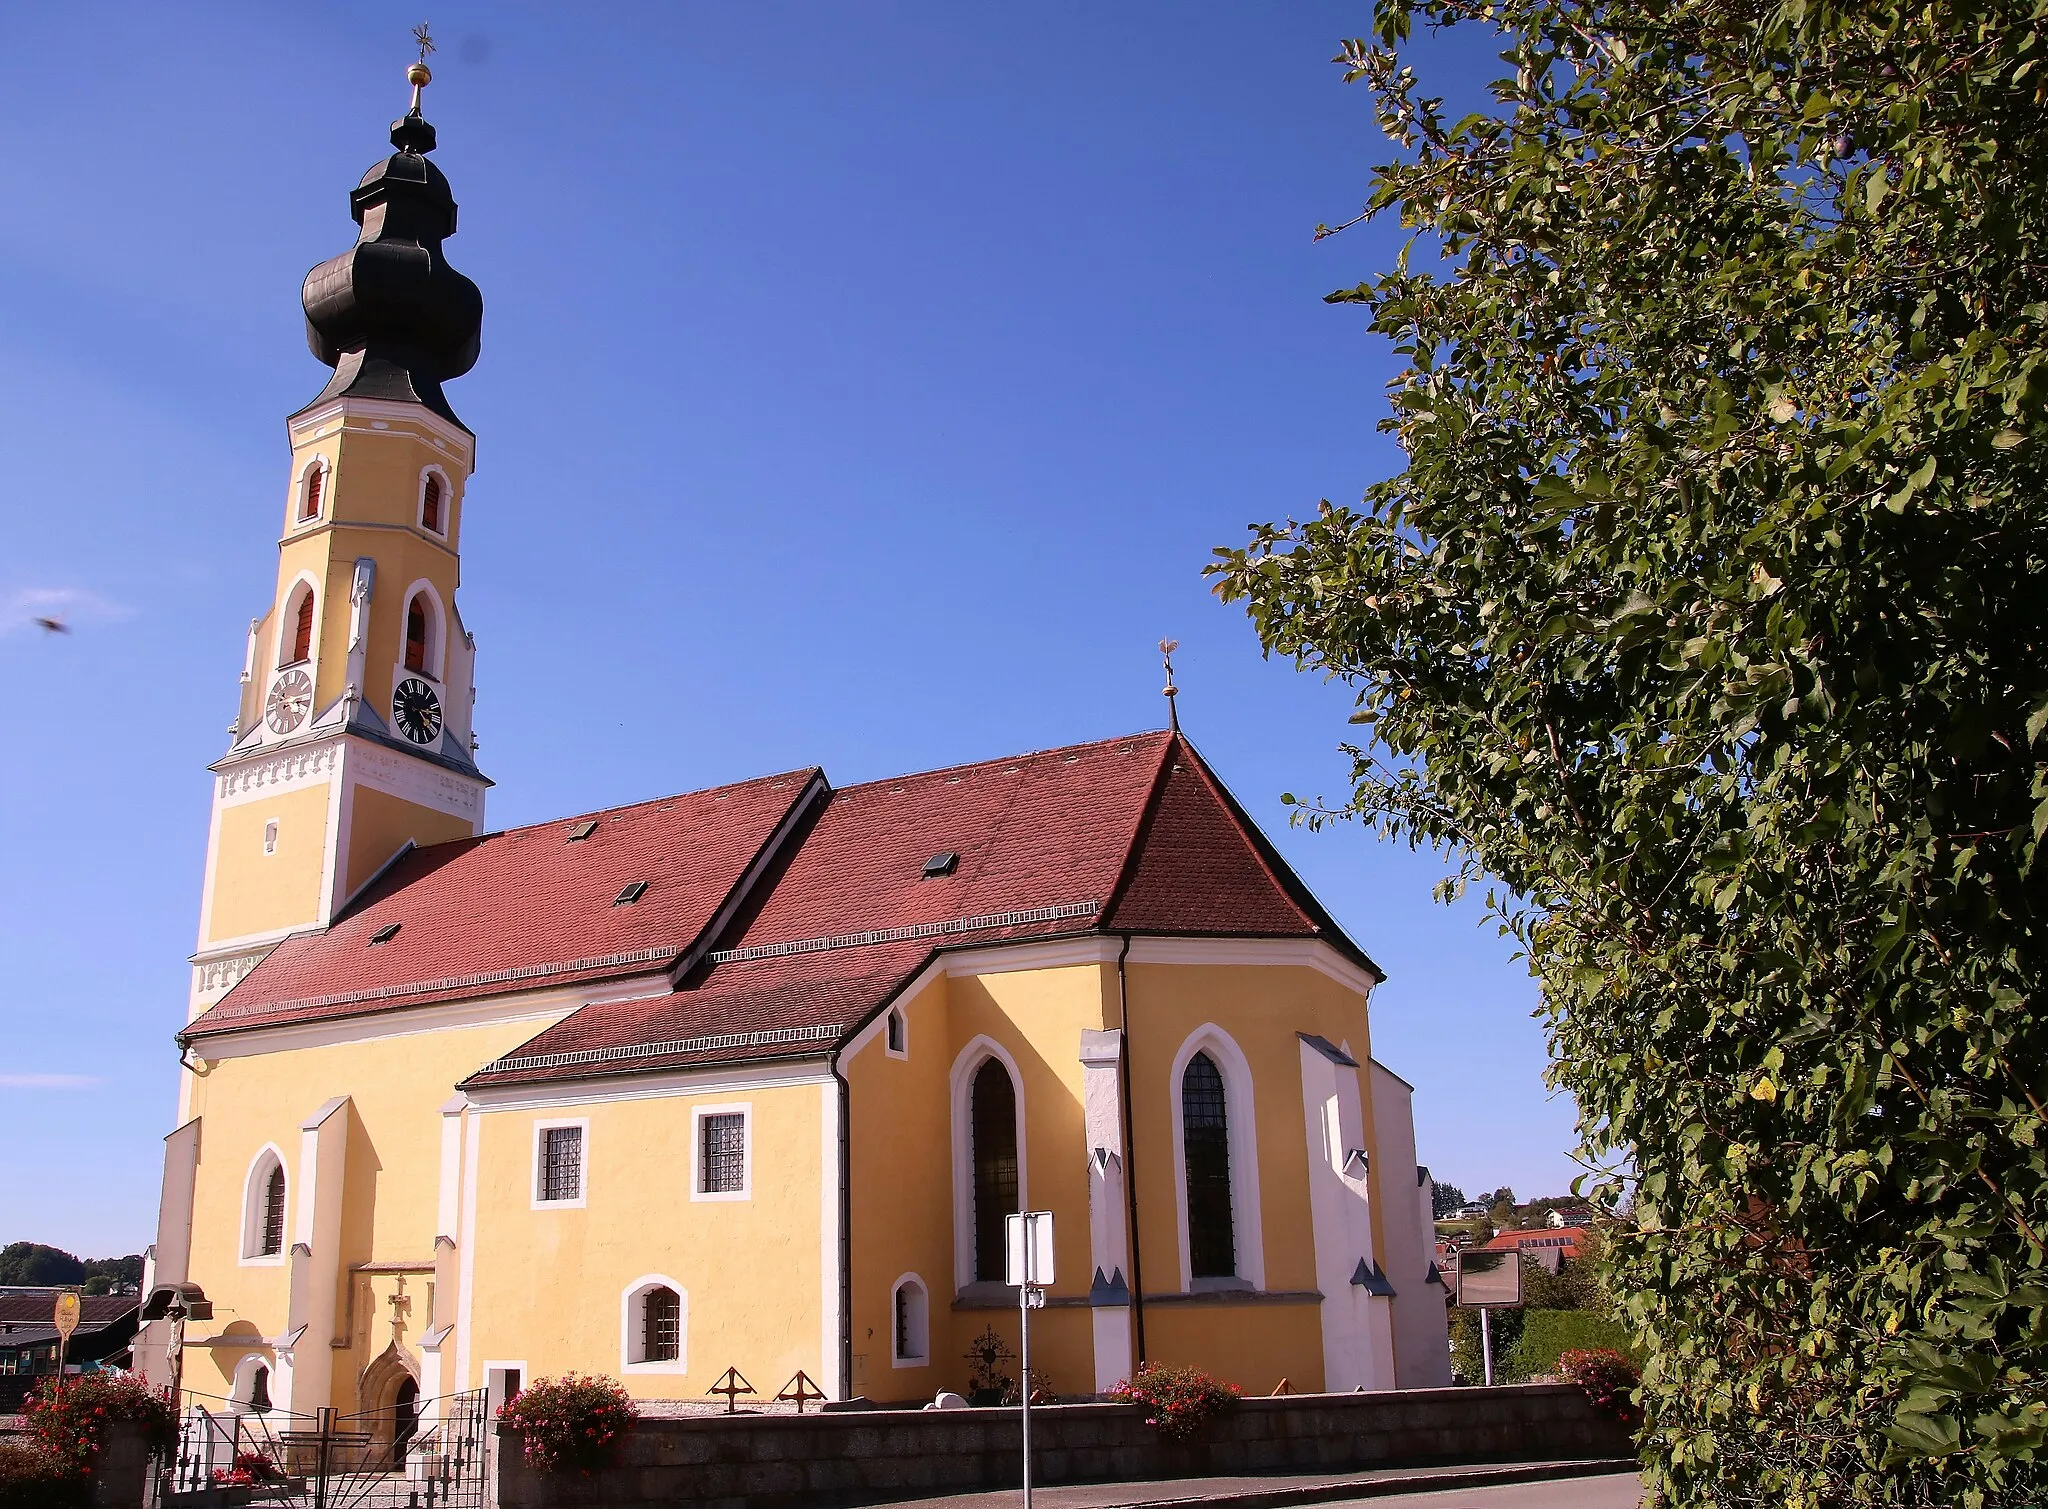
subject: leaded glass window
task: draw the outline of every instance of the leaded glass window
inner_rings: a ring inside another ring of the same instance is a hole
[[[972,1087],[971,1132],[973,1138],[975,1275],[979,1281],[1003,1282],[1006,1265],[1006,1217],[1020,1210],[1015,1088],[1003,1063],[991,1057],[976,1074]]]
[[[259,1256],[274,1256],[283,1253],[286,1194],[286,1177],[281,1165],[273,1164],[268,1177],[264,1194],[263,1227]]]
[[[1193,1278],[1236,1276],[1226,1097],[1224,1083],[1215,1063],[1206,1053],[1197,1053],[1188,1063],[1182,1079],[1182,1107],[1190,1269]]]

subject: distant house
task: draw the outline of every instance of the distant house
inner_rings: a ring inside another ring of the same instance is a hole
[[[1492,1207],[1483,1201],[1470,1201],[1459,1208],[1457,1215],[1459,1219],[1473,1219],[1484,1218],[1490,1215]]]
[[[1560,1228],[1498,1233],[1482,1250],[1519,1250],[1522,1255],[1539,1263],[1552,1275],[1559,1271],[1563,1261],[1578,1259],[1579,1243],[1587,1234],[1587,1227],[1570,1226]]]
[[[0,1286],[0,1413],[16,1412],[38,1379],[56,1372],[59,1336],[52,1319],[59,1288],[35,1286]],[[92,1371],[105,1366],[128,1366],[141,1298],[132,1294],[81,1297],[80,1321],[65,1350],[66,1372]]]

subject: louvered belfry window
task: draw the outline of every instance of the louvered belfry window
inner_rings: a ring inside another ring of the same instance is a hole
[[[300,599],[296,612],[290,654],[284,663],[288,665],[302,663],[309,659],[315,609],[314,594],[308,589]]]
[[[427,671],[428,634],[426,605],[421,596],[417,595],[409,603],[407,611],[404,663],[407,670],[423,673]]]
[[[569,1201],[581,1198],[582,1128],[577,1126],[543,1128],[542,1135],[538,1198],[543,1201]]]
[[[991,1057],[977,1073],[972,1085],[971,1130],[973,1140],[975,1276],[978,1281],[1003,1282],[1006,1268],[1006,1217],[1020,1210],[1015,1088],[1003,1063]]]
[[[306,473],[301,519],[311,519],[319,516],[323,499],[325,466],[317,463]]]
[[[679,1360],[681,1336],[681,1298],[672,1290],[664,1286],[658,1286],[647,1291],[643,1300],[643,1315],[642,1362],[671,1362]]]
[[[739,1193],[745,1188],[745,1116],[739,1113],[721,1113],[704,1116],[701,1121],[700,1193]]]
[[[1206,1053],[1195,1054],[1183,1074],[1182,1105],[1190,1268],[1192,1277],[1230,1277],[1236,1274],[1225,1086],[1216,1065]]]
[[[281,1165],[274,1165],[269,1173],[265,1189],[262,1237],[259,1256],[272,1256],[282,1254],[285,1222],[286,1177]]]
[[[433,533],[442,533],[441,514],[442,497],[440,480],[437,475],[429,474],[425,481],[422,505],[422,526]]]

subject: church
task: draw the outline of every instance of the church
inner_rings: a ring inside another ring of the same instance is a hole
[[[1004,1284],[1004,1217],[1022,1209],[1054,1213],[1056,1277],[1032,1327],[1033,1375],[1064,1398],[1100,1394],[1147,1362],[1198,1366],[1255,1394],[1448,1385],[1445,1292],[1432,1262],[1431,1180],[1416,1160],[1409,1085],[1371,1056],[1368,1001],[1382,974],[1301,883],[1178,727],[841,787],[814,767],[492,833],[471,724],[475,646],[456,601],[476,442],[444,392],[478,360],[483,297],[443,256],[458,216],[421,104],[423,62],[386,157],[348,195],[358,239],[304,279],[307,339],[332,379],[291,419],[273,601],[249,629],[231,747],[216,761],[200,918],[138,1359],[215,1411],[431,1413],[435,1400],[570,1371],[615,1375],[639,1398],[700,1400],[732,1368],[768,1397],[801,1372],[829,1399],[909,1402],[950,1390],[996,1396],[1018,1343],[1018,1293]]]

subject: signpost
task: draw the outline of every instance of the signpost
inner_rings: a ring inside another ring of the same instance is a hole
[[[56,1299],[53,1322],[59,1338],[57,1360],[57,1375],[61,1382],[66,1364],[69,1340],[78,1325],[80,1317],[80,1297],[76,1292],[65,1291],[58,1294]]]
[[[1467,1249],[1459,1253],[1457,1280],[1457,1305],[1480,1309],[1484,1382],[1490,1387],[1493,1383],[1493,1360],[1490,1331],[1490,1309],[1495,1308],[1516,1308],[1522,1305],[1521,1278],[1521,1255],[1519,1250]]]
[[[1030,1397],[1032,1388],[1029,1342],[1029,1311],[1044,1306],[1047,1288],[1054,1280],[1053,1239],[1053,1217],[1051,1212],[1024,1212],[1006,1216],[1006,1282],[1018,1288],[1020,1304],[1020,1391],[1023,1452],[1023,1507],[1032,1509],[1032,1463],[1030,1437]]]

